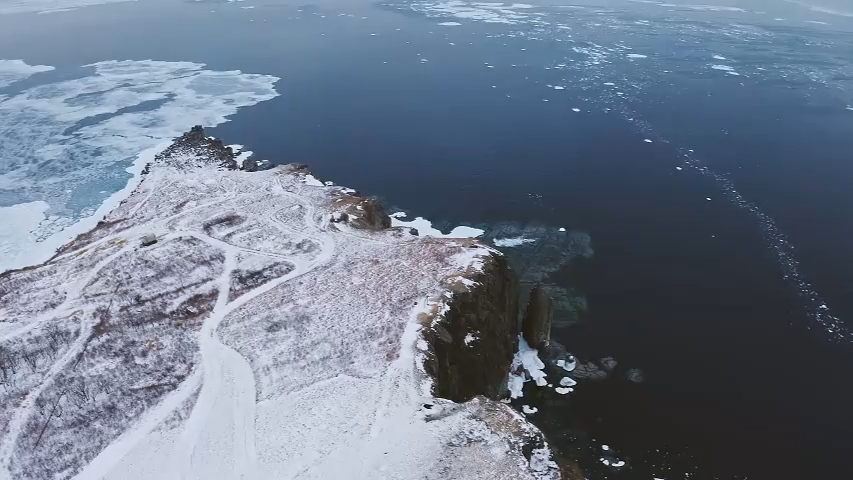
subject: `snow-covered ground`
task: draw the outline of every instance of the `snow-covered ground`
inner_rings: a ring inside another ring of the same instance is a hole
[[[77,238],[46,265],[0,275],[0,373],[5,388],[0,391],[0,479],[223,479],[450,478],[533,479],[559,478],[559,471],[538,431],[505,404],[479,397],[461,405],[430,396],[432,379],[424,372],[420,315],[452,300],[451,282],[458,290],[460,276],[473,274],[495,250],[469,241],[414,235],[404,228],[354,229],[365,200],[340,187],[324,185],[299,168],[283,167],[252,173],[218,168],[215,161],[178,150],[168,159],[159,158],[133,193],[93,230]]]

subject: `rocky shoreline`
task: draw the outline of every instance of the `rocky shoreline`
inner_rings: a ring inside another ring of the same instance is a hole
[[[0,275],[0,311],[4,312],[2,351],[6,366],[34,357],[31,369],[5,368],[0,463],[10,478],[100,478],[117,469],[149,477],[156,468],[217,472],[219,476],[279,477],[320,450],[328,453],[304,465],[312,478],[334,478],[343,458],[373,458],[361,477],[376,478],[373,467],[391,473],[393,478],[580,478],[574,463],[560,459],[540,431],[503,401],[522,323],[525,336],[546,353],[552,313],[549,298],[537,289],[520,319],[518,281],[502,254],[472,239],[419,237],[391,223],[381,204],[354,191],[317,180],[303,164],[265,168],[195,127],[154,158],[134,192],[92,230],[70,242],[45,264]],[[160,462],[134,463],[153,443],[159,452],[174,452]],[[306,431],[293,429],[294,422],[319,424]],[[356,422],[342,434],[334,434],[340,422]]]

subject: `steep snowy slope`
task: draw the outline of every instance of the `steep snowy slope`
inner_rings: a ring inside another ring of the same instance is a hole
[[[379,205],[341,187],[323,185],[300,166],[285,166],[258,172],[237,169],[241,157],[195,128],[158,156],[133,194],[94,229],[63,248],[50,263],[0,276],[0,396],[0,478],[156,479],[333,479],[560,478],[559,470],[542,435],[503,403],[478,396],[462,404],[434,398],[433,391],[467,400],[477,394],[493,395],[501,386],[480,380],[470,366],[491,364],[488,342],[463,331],[467,321],[487,340],[490,319],[471,314],[449,327],[448,315],[461,315],[455,297],[473,302],[499,260],[497,252],[466,239],[421,238],[394,227]],[[506,377],[499,362],[479,378]]]

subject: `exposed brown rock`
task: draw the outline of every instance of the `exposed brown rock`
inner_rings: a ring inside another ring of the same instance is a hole
[[[355,228],[367,230],[383,230],[391,227],[391,219],[386,213],[384,207],[378,200],[362,197],[357,194],[344,194],[334,201],[335,208],[340,212],[337,221],[343,221]]]
[[[155,156],[155,162],[172,166],[178,168],[195,168],[202,164],[218,166],[230,170],[237,170],[238,166],[233,151],[230,147],[224,146],[221,140],[205,136],[204,128],[197,125],[177,139],[165,150]],[[185,164],[189,161],[193,164]]]
[[[482,271],[466,277],[478,283],[469,288],[457,290],[448,304],[449,310],[441,316],[431,319],[437,324],[425,326],[424,336],[429,345],[425,366],[427,373],[435,379],[433,395],[459,402],[467,401],[479,395],[494,399],[500,398],[506,389],[507,374],[515,350],[518,326],[517,281],[503,256],[495,253],[484,265]]]

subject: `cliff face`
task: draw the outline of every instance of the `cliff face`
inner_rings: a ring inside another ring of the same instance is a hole
[[[460,282],[455,285],[453,298],[449,301],[446,313],[425,330],[423,334],[430,346],[425,363],[425,369],[435,380],[434,395],[459,402],[481,395],[494,399],[501,397],[506,388],[507,373],[514,353],[518,328],[517,281],[514,273],[510,270],[504,257],[498,254],[494,254],[484,262],[483,270],[466,278],[473,282]]]

